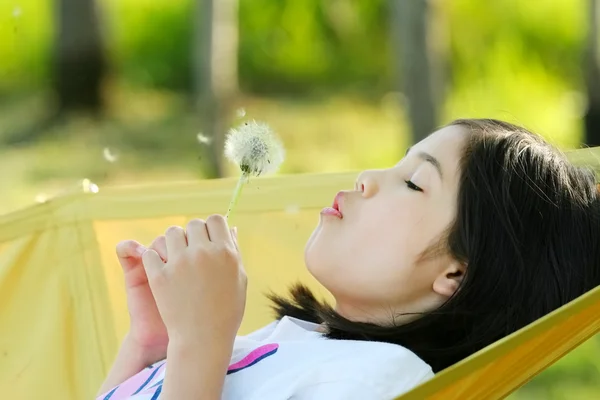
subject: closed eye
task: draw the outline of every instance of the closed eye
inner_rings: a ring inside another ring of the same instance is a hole
[[[423,192],[423,189],[416,185],[411,181],[410,180],[406,180],[405,182],[408,188],[415,191],[422,192]]]

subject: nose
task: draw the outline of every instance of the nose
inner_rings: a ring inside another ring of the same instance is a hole
[[[358,177],[355,184],[355,190],[362,192],[363,197],[371,197],[376,194],[379,189],[379,186],[377,178],[377,171],[369,170],[361,173]]]

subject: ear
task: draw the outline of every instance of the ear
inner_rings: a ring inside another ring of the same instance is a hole
[[[452,263],[433,281],[433,291],[441,296],[448,297],[452,296],[458,289],[464,277],[466,270],[466,265],[453,260]]]

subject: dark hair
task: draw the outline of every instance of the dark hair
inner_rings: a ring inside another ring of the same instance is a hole
[[[467,268],[459,290],[440,307],[404,324],[384,326],[349,320],[340,315],[329,305],[316,299],[307,287],[297,283],[291,288],[289,299],[270,293],[277,317],[289,316],[326,325],[328,338],[387,342],[402,345],[412,351],[430,365],[435,372],[442,370],[558,308],[600,284],[600,200],[594,173],[590,170],[572,165],[565,156],[538,136],[521,127],[493,119],[468,119],[454,121],[448,125],[460,126],[471,132],[461,163],[461,176],[458,195],[458,212],[445,237],[447,251],[457,260],[466,263]]]

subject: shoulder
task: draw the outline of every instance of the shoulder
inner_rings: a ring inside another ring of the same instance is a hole
[[[268,357],[258,357],[263,361],[252,364],[253,368],[246,368],[242,374],[228,375],[229,386],[233,388],[233,380],[237,378],[236,383],[238,392],[250,393],[249,385],[253,387],[250,399],[257,400],[292,398],[296,400],[323,399],[336,400],[391,399],[409,391],[434,376],[430,366],[407,348],[392,344],[377,342],[326,339],[321,336],[316,335],[311,338],[306,338],[277,341],[277,350]],[[253,386],[260,382],[259,389]],[[242,398],[237,395],[228,398]]]
[[[338,341],[328,340],[328,346],[343,348],[343,352],[335,351],[331,352],[329,357],[324,354],[325,360],[315,369],[309,384],[302,390],[314,396],[315,391],[332,390],[338,393],[369,395],[373,398],[377,398],[389,396],[394,397],[406,392],[435,376],[430,366],[410,350],[402,346],[387,343],[343,340]]]
[[[351,367],[360,367],[366,364],[374,368],[374,371],[381,372],[388,370],[397,372],[401,370],[423,372],[431,372],[431,367],[408,348],[398,345],[382,342],[364,341],[342,340],[327,340],[327,345],[343,347],[345,351],[343,355],[330,361],[333,363],[342,363]],[[364,372],[364,367],[360,369]]]

